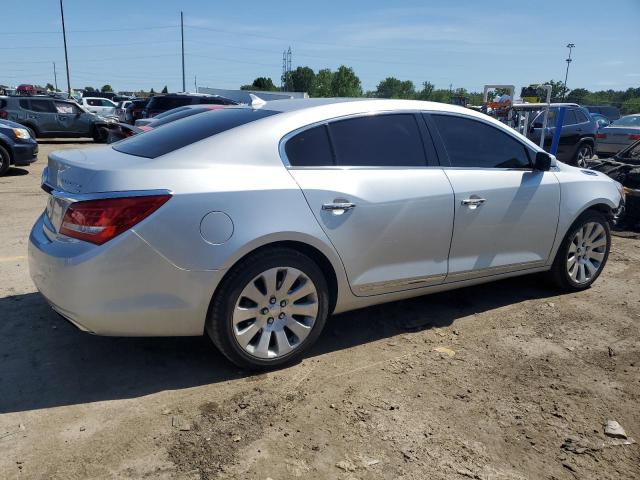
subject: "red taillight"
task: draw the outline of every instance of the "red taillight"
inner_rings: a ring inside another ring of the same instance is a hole
[[[629,136],[629,140],[634,140],[632,141],[640,140],[640,134],[630,134]]]
[[[8,112],[0,110],[0,119],[7,119],[8,117]]]
[[[155,211],[169,199],[172,195],[156,195],[152,196],[127,197],[73,202],[67,209],[59,233],[75,238],[100,245],[106,242],[134,226]]]
[[[596,138],[601,139],[605,139],[607,138],[607,134],[605,133],[597,133],[596,136]]]

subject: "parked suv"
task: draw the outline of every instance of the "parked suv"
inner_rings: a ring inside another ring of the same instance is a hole
[[[79,103],[87,110],[94,113],[105,116],[116,116],[116,111],[117,105],[110,100],[105,98],[91,97],[83,97]]]
[[[142,114],[142,118],[150,118],[164,112],[178,107],[190,105],[205,104],[228,105],[237,105],[238,103],[230,99],[217,95],[195,94],[168,94],[159,96],[152,97]]]
[[[595,142],[598,123],[592,118],[587,109],[576,104],[552,104],[549,113],[545,137],[544,150],[550,150],[555,129],[557,116],[561,107],[566,107],[556,158],[564,162],[582,167],[586,167],[586,161],[593,156],[595,149]],[[544,112],[540,112],[534,119],[528,137],[535,143],[539,144]]]
[[[10,121],[0,120],[0,176],[5,174],[11,165],[20,166],[25,166],[37,160],[38,146],[36,141],[30,134],[28,130],[21,125]],[[0,107],[5,101],[4,99],[0,99]]]
[[[125,108],[124,118],[124,122],[128,123],[133,125],[137,119],[142,118],[142,113],[149,102],[150,98],[136,98],[131,101]]]
[[[88,112],[75,102],[55,99],[45,96],[36,96],[28,97],[10,96],[3,98],[0,107],[0,118],[9,120],[25,126],[33,138],[40,137],[91,137],[96,141],[103,141],[107,138],[105,129],[110,123],[105,119],[93,113]]]

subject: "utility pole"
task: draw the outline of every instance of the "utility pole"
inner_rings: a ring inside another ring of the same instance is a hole
[[[58,88],[57,81],[56,66],[55,62],[53,62],[53,67],[54,79],[54,83],[55,89],[57,92]]]
[[[68,94],[71,98],[71,92],[70,79],[69,68],[67,48],[66,35],[65,23],[64,19],[63,0],[60,0],[60,5],[61,15],[63,34],[64,46],[65,56],[66,74],[67,78]]]
[[[573,43],[569,43],[568,45],[567,43],[567,48],[569,48],[569,55],[567,59],[566,60],[567,64],[565,77],[563,93],[563,99],[564,101],[566,95],[567,89],[567,81],[569,68],[570,64],[572,61],[571,57],[572,49],[576,47]]]
[[[181,10],[181,33],[182,55],[182,84],[183,86],[182,91],[184,92],[186,91],[185,74],[185,70],[184,49],[184,30],[183,17],[183,13]]]
[[[198,93],[197,86],[197,75],[194,75],[194,83],[195,93]]]

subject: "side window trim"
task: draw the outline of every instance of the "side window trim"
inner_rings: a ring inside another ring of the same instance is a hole
[[[426,116],[428,119],[427,123],[431,125],[431,127],[438,139],[437,145],[438,153],[442,152],[447,163],[441,166],[444,168],[469,169],[496,170],[513,171],[513,170],[524,171],[533,170],[533,163],[534,153],[527,145],[514,135],[500,129],[491,123],[479,118],[454,112],[423,112],[423,116]],[[525,155],[529,162],[529,167],[523,168],[486,167],[453,167],[443,139],[432,118],[431,115],[455,116],[465,119],[477,121],[497,130],[502,134],[514,140],[523,147]]]
[[[451,167],[451,162],[443,140],[431,116],[431,112],[421,112],[424,122],[430,133],[440,166],[444,168],[447,167]]]

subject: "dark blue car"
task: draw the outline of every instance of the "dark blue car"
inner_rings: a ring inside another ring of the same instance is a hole
[[[17,123],[5,120],[0,120],[0,176],[5,174],[11,165],[18,166],[26,166],[37,160],[38,149],[38,145],[35,139],[31,137],[30,133],[24,126]]]

